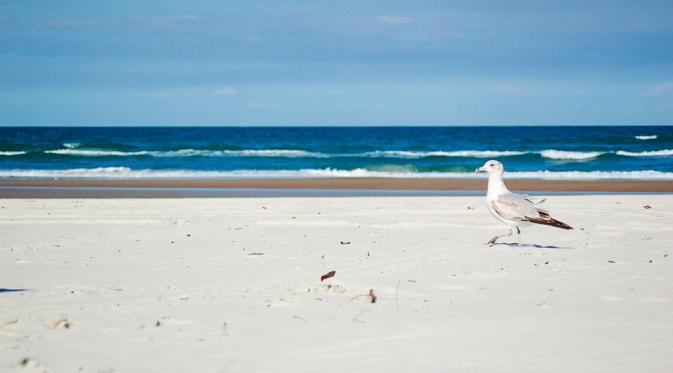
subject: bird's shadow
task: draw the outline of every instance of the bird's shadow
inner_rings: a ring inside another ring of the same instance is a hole
[[[503,245],[504,246],[508,246],[514,248],[523,248],[546,249],[550,249],[567,250],[571,250],[574,248],[570,247],[562,247],[550,245],[529,244],[523,243],[520,245],[517,243],[496,243],[491,246]]]
[[[26,291],[28,289],[22,289],[4,288],[0,288],[0,293],[18,292]]]

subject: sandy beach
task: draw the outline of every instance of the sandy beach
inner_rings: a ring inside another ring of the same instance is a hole
[[[131,199],[1,199],[0,209],[0,371],[33,372],[257,372],[488,371],[671,371],[673,367],[673,244],[673,197],[669,195],[551,196],[545,204],[557,218],[575,227],[571,232],[533,226],[523,231],[521,248],[513,238],[491,248],[482,244],[504,228],[488,214],[482,197]],[[321,276],[333,271],[335,275],[321,282]]]
[[[413,195],[433,194],[438,195],[466,194],[481,195],[486,188],[487,179],[465,178],[387,178],[345,177],[337,178],[238,179],[173,179],[163,180],[141,179],[137,180],[129,179],[118,180],[112,179],[62,179],[58,180],[36,179],[8,179],[0,180],[0,198],[123,198],[226,197],[307,196],[380,195],[384,194]],[[599,193],[603,192],[616,193],[650,192],[663,193],[673,192],[673,181],[659,180],[516,180],[509,180],[508,184],[515,190],[538,193],[546,191],[556,193],[580,192]]]

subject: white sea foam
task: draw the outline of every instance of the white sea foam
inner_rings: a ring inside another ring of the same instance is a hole
[[[634,137],[637,139],[640,140],[652,140],[657,139],[658,136],[656,135],[639,135]]]
[[[586,160],[598,157],[605,153],[593,151],[591,152],[587,152],[567,151],[550,149],[548,150],[544,150],[540,152],[540,155],[545,158],[559,160]]]
[[[403,151],[397,150],[364,152],[366,153],[332,154],[290,149],[258,149],[224,150],[183,149],[163,151],[154,150],[140,151],[126,151],[95,149],[77,149],[78,144],[64,144],[65,149],[48,150],[44,153],[64,155],[93,157],[100,156],[143,156],[166,157],[193,157],[197,156],[206,157],[275,157],[300,158],[360,157],[417,159],[428,157],[466,157],[483,158],[500,157],[521,155],[527,153],[520,151],[493,151],[489,150],[483,151],[471,150],[449,151]]]
[[[673,172],[663,172],[651,170],[644,170],[640,171],[542,171],[520,172],[505,172],[505,177],[513,179],[532,179],[555,180],[673,180]]]
[[[26,154],[26,152],[24,151],[0,151],[0,156],[13,156]]]
[[[518,151],[503,151],[487,150],[483,151],[477,150],[441,151],[412,151],[390,150],[388,151],[376,151],[364,153],[362,155],[370,157],[393,158],[402,158],[415,159],[429,157],[460,157],[487,158],[513,156],[526,154],[526,152]]]
[[[93,157],[117,157],[142,156],[165,157],[273,157],[298,158],[362,157],[416,159],[428,157],[459,157],[482,158],[493,158],[523,155],[529,153],[522,151],[469,150],[449,151],[406,151],[396,150],[343,154],[331,154],[301,150],[285,149],[261,149],[219,150],[183,149],[163,151],[148,150],[138,151],[127,151],[96,149],[78,149],[76,144],[65,144],[73,147],[63,149],[47,150],[43,153],[62,155]],[[589,160],[611,152],[588,151],[584,152],[548,149],[538,152],[543,158],[558,160]],[[652,151],[632,152],[621,150],[613,153],[622,156],[640,157],[673,156],[673,149]],[[26,154],[26,151],[0,151],[0,155],[8,156]]]
[[[173,157],[190,157],[194,156],[215,157],[287,157],[291,158],[308,157],[326,157],[325,154],[300,150],[280,149],[264,149],[258,150],[254,149],[234,150],[210,150],[188,149],[182,149],[166,151],[128,151],[88,149],[76,149],[73,144],[64,144],[64,146],[69,145],[74,146],[70,148],[43,151],[45,153],[63,155],[95,157],[110,156],[117,156],[121,157],[136,156]]]
[[[0,178],[64,178],[68,179],[87,178],[110,179],[202,179],[285,178],[372,177],[393,178],[452,178],[456,179],[475,178],[484,178],[484,174],[479,174],[460,172],[400,172],[372,171],[360,168],[352,170],[343,170],[327,168],[323,169],[279,170],[246,170],[224,171],[170,170],[154,170],[144,169],[136,170],[125,167],[105,167],[101,168],[54,170],[0,170]],[[506,172],[504,176],[508,179],[578,180],[618,180],[622,179],[635,180],[673,180],[673,172],[662,172],[650,170],[641,171],[550,171]]]
[[[652,157],[669,156],[673,156],[673,149],[666,149],[662,150],[650,151],[637,152],[621,151],[617,151],[615,154],[623,156],[636,157]]]
[[[85,178],[126,178],[143,171],[143,170],[135,171],[125,167],[102,167],[98,168],[84,168],[76,169],[54,170],[26,169],[4,170],[0,170],[0,178]]]
[[[249,149],[247,150],[223,150],[222,152],[224,155],[235,156],[268,157],[292,157],[290,158],[299,157],[327,157],[327,155],[322,153],[312,152],[301,150],[277,149],[269,149],[255,150]]]
[[[232,150],[211,150],[189,149],[178,149],[180,150],[164,151],[149,151],[148,154],[157,157],[190,157],[194,156],[211,157],[275,157],[298,158],[318,158],[327,157],[327,155],[320,153],[301,150],[283,149],[254,149]]]
[[[77,143],[64,143],[63,146],[68,149],[72,149],[76,148],[81,144]]]
[[[151,154],[147,151],[126,152],[122,151],[108,150],[98,150],[76,149],[67,148],[65,149],[47,150],[43,153],[63,155],[84,156],[90,157],[107,156],[139,156]]]

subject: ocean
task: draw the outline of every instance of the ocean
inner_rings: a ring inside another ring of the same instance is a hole
[[[673,127],[625,126],[568,127],[528,126],[498,127],[141,127],[78,127],[0,127],[0,178],[62,178],[133,179],[218,178],[386,177],[455,178],[475,177],[474,169],[489,159],[497,159],[504,163],[508,178],[559,179],[648,179],[673,180]]]

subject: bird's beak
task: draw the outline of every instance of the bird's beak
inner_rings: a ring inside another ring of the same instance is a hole
[[[484,168],[482,167],[478,167],[480,168],[476,168],[475,171],[476,172],[485,172]]]

